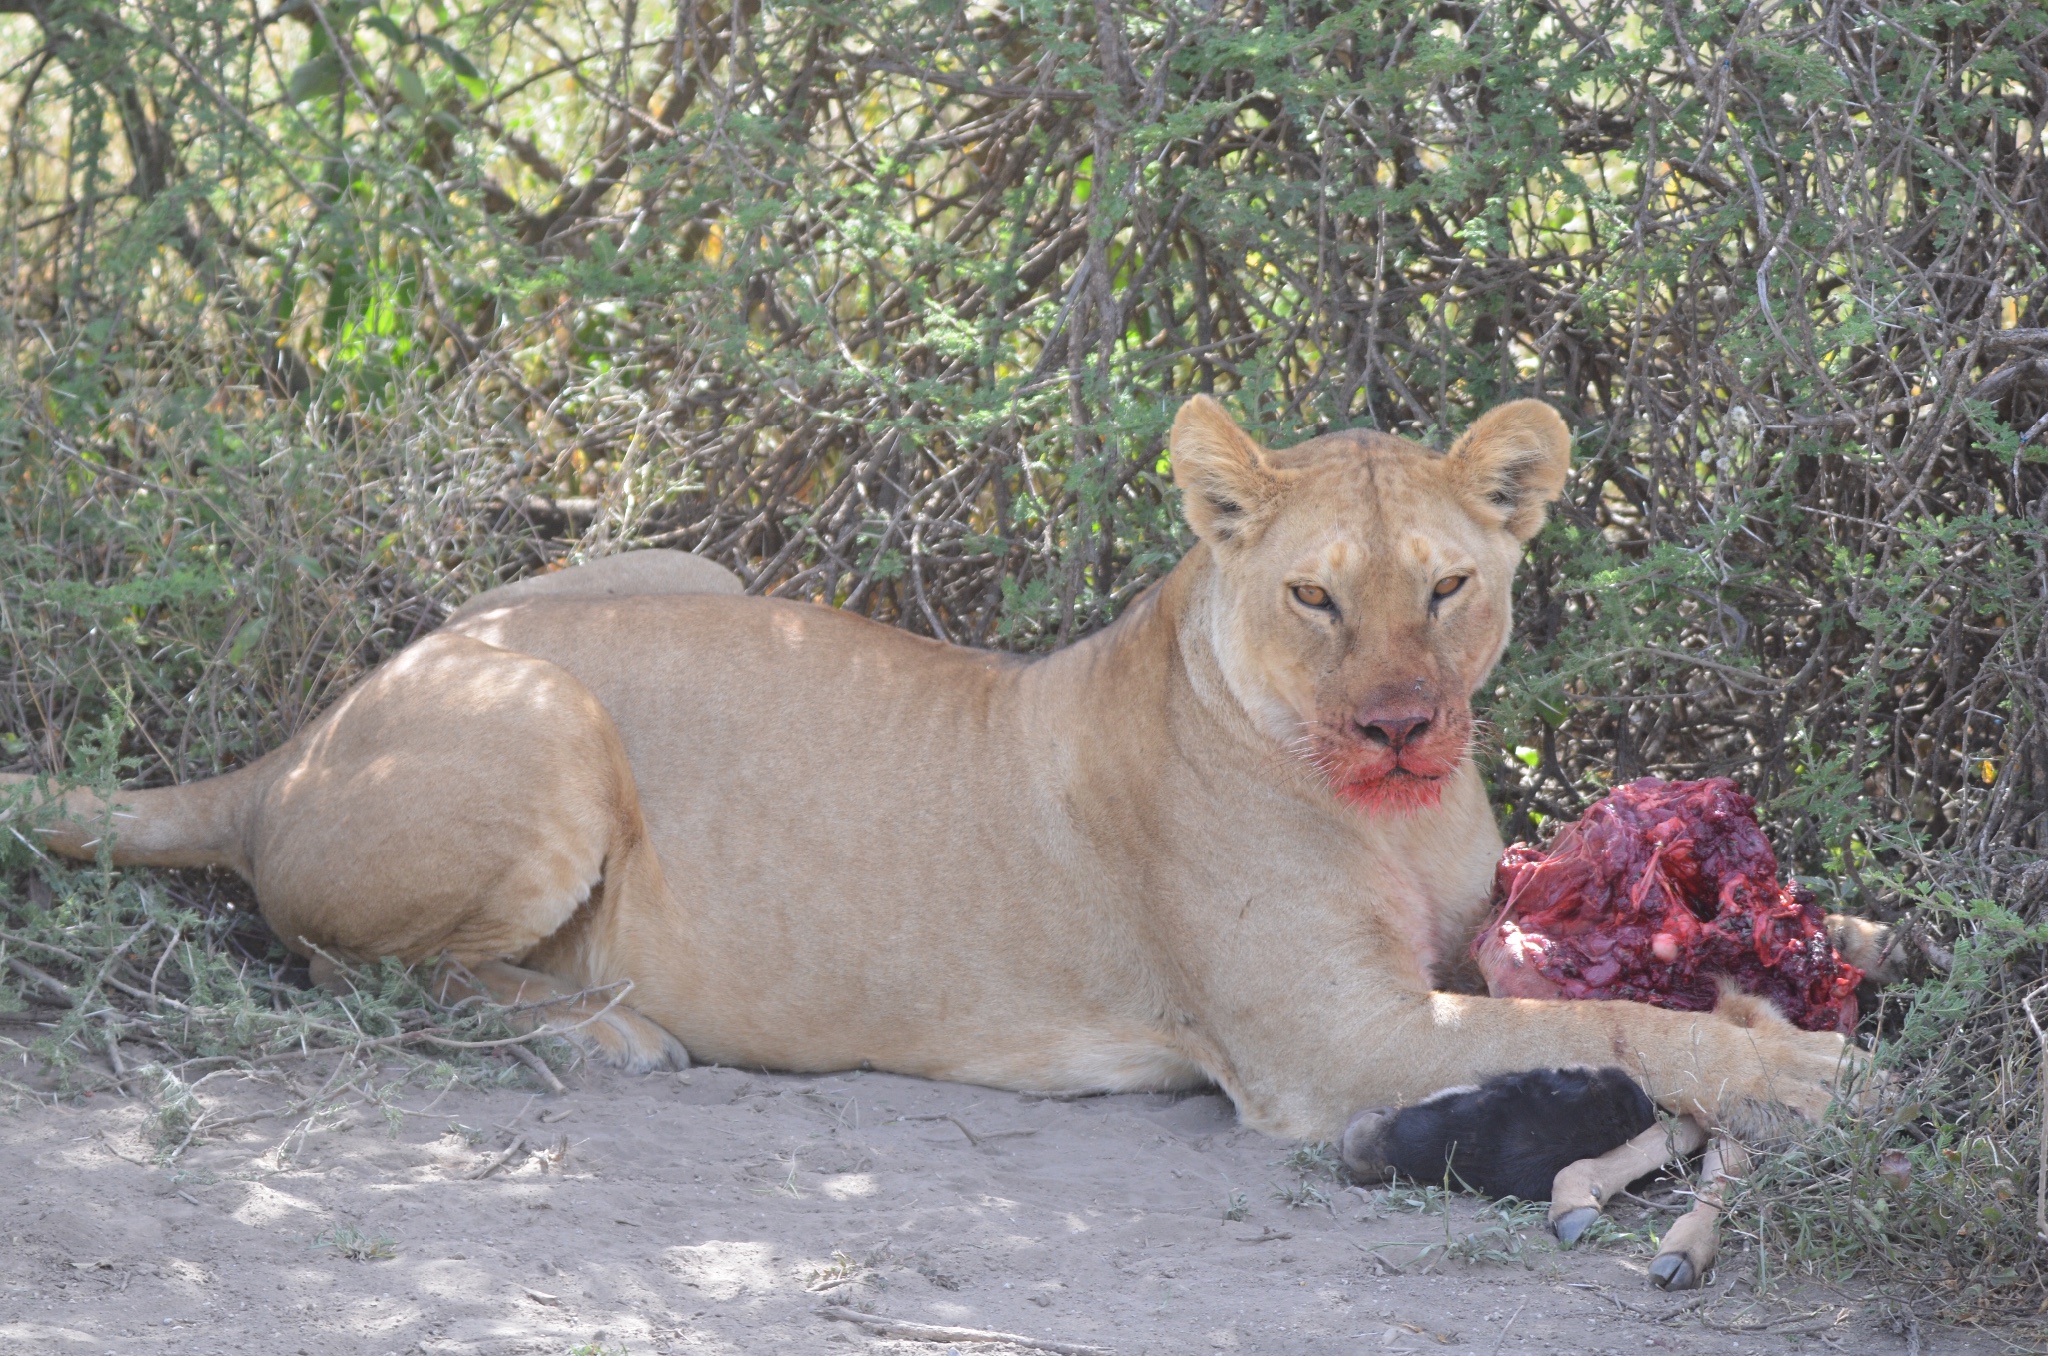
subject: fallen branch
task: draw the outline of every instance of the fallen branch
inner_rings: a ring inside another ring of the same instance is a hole
[[[1915,929],[1912,939],[1917,948],[1929,963],[1942,973],[1948,975],[1954,968],[1954,954]]]
[[[526,1139],[520,1135],[505,1149],[494,1155],[467,1175],[469,1180],[481,1180],[504,1166],[516,1155],[526,1148]]]
[[[178,1145],[167,1153],[161,1162],[166,1165],[172,1163],[199,1136],[266,1120],[278,1119],[292,1113],[286,1109],[272,1108],[248,1114],[215,1120],[202,1113],[196,1118]]]
[[[1729,1333],[1756,1333],[1783,1336],[1811,1336],[1841,1325],[1847,1318],[1846,1310],[1837,1310],[1830,1316],[1824,1310],[1805,1315],[1787,1316],[1767,1321],[1741,1320],[1730,1322],[1720,1321],[1710,1313],[1700,1314],[1700,1324],[1710,1330]]]
[[[566,1088],[553,1071],[540,1057],[524,1044],[513,1044],[505,1047],[507,1052],[531,1071],[542,1083],[552,1095],[565,1095]]]
[[[879,1336],[926,1342],[999,1343],[1070,1356],[1109,1356],[1108,1349],[1086,1344],[1070,1343],[987,1330],[926,1324],[888,1318],[839,1305],[826,1305],[817,1311],[822,1317],[853,1323],[867,1328]]]
[[[1741,1282],[1741,1277],[1731,1280],[1716,1294],[1704,1288],[1691,1298],[1675,1305],[1654,1309],[1637,1305],[1623,1300],[1606,1288],[1590,1286],[1584,1288],[1595,1290],[1599,1296],[1614,1304],[1624,1313],[1656,1323],[1668,1323],[1711,1302],[1718,1303],[1728,1299]]]
[[[64,1008],[74,1007],[74,1001],[68,988],[52,976],[17,958],[10,958],[6,964],[14,973],[39,985],[57,1002]]]
[[[100,1147],[114,1156],[135,1166],[152,1170],[159,1166],[157,1163],[135,1158],[113,1147],[101,1134],[98,1138]]]

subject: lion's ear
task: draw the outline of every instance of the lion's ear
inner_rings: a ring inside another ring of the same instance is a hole
[[[1279,480],[1267,466],[1261,449],[1231,418],[1220,404],[1205,394],[1190,398],[1178,412],[1170,436],[1174,482],[1182,491],[1187,522],[1201,538],[1218,547],[1235,544],[1260,522],[1279,489]]]
[[[1525,542],[1543,526],[1547,504],[1560,496],[1570,464],[1570,433],[1558,411],[1538,400],[1519,400],[1489,410],[1455,442],[1446,457],[1446,465],[1467,500],[1482,511],[1499,516],[1501,527]]]

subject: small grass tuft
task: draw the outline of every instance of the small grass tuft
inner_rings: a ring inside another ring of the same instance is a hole
[[[362,1262],[389,1260],[398,1256],[395,1240],[384,1236],[367,1236],[351,1226],[340,1226],[315,1238],[315,1246],[325,1247],[348,1260]]]
[[[1341,1183],[1349,1179],[1334,1145],[1324,1140],[1300,1145],[1278,1164],[1305,1179],[1324,1179]]]
[[[1522,1265],[1526,1269],[1533,1268],[1534,1262],[1526,1253],[1527,1234],[1503,1224],[1496,1224],[1450,1238],[1442,1247],[1446,1256],[1470,1264]]]
[[[1272,1197],[1291,1208],[1304,1208],[1319,1207],[1327,1209],[1331,1208],[1331,1197],[1308,1180],[1302,1180],[1292,1187],[1278,1187],[1273,1190]]]
[[[1417,1182],[1397,1176],[1385,1188],[1374,1193],[1375,1204],[1396,1212],[1420,1216],[1445,1213],[1451,1193],[1444,1186]]]
[[[886,1284],[881,1275],[881,1268],[890,1260],[890,1250],[887,1244],[858,1256],[836,1249],[826,1264],[811,1269],[805,1276],[805,1288],[812,1293],[831,1295],[843,1291],[850,1295],[858,1292],[861,1287],[884,1288]]]
[[[204,1109],[188,1084],[169,1068],[152,1064],[140,1071],[142,1081],[149,1087],[153,1102],[150,1120],[153,1138],[159,1150],[170,1155],[190,1140],[201,1120]]]

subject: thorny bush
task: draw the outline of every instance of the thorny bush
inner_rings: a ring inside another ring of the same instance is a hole
[[[756,592],[814,599],[963,642],[1040,650],[1104,624],[1183,550],[1160,444],[1178,400],[1212,390],[1273,441],[1363,424],[1437,443],[1489,402],[1532,393],[1558,402],[1577,429],[1578,471],[1523,575],[1520,631],[1493,695],[1485,768],[1510,833],[1526,836],[1636,775],[1734,776],[1762,802],[1782,859],[1826,899],[1903,922],[1938,969],[1866,1021],[1902,1075],[1899,1104],[1782,1158],[1777,1204],[1747,1217],[1772,1257],[1836,1269],[1872,1264],[1953,1315],[2032,1311],[2042,1299],[2040,1057],[2021,1007],[2048,954],[2048,542],[2047,11],[2021,0],[1557,0],[1363,4],[525,0],[283,0],[0,0],[7,134],[0,424],[0,762],[155,783],[233,766],[280,740],[371,665],[495,579],[635,545],[683,546],[733,565]],[[136,880],[57,869],[11,836],[7,952],[95,1011],[143,1011],[111,978],[148,971],[196,996],[243,936],[242,1000],[289,975],[260,935],[217,924],[235,887],[207,877],[152,877],[191,910],[128,939]],[[58,996],[10,968],[11,1023]],[[47,1053],[104,1049],[75,1017]],[[1872,1174],[1884,1149],[1908,1155],[1908,1186]]]

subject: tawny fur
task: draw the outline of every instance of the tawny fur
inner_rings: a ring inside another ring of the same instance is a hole
[[[1501,843],[1470,759],[1471,699],[1508,642],[1512,572],[1569,464],[1563,421],[1535,401],[1492,410],[1446,455],[1374,433],[1326,436],[1279,452],[1257,446],[1211,400],[1196,398],[1174,425],[1174,468],[1201,544],[1108,630],[1031,661],[947,646],[818,606],[736,596],[730,576],[650,555],[485,595],[381,669],[287,745],[238,774],[180,789],[125,793],[111,822],[91,796],[74,792],[51,843],[78,855],[111,826],[117,862],[228,865],[253,879],[264,914],[290,947],[347,957],[448,955],[480,976],[547,974],[565,990],[630,979],[629,1005],[704,1059],[793,1070],[874,1068],[1023,1089],[1165,1089],[1219,1083],[1251,1126],[1283,1136],[1331,1138],[1350,1114],[1532,1064],[1623,1064],[1663,1106],[1714,1121],[1724,1108],[1779,1102],[1811,1116],[1830,1099],[1842,1038],[1620,1003],[1499,1000],[1431,991],[1431,974],[1461,953],[1484,908]],[[1428,716],[1400,749],[1371,734],[1375,717]],[[644,1030],[609,1052],[627,1065],[660,1060]]]

